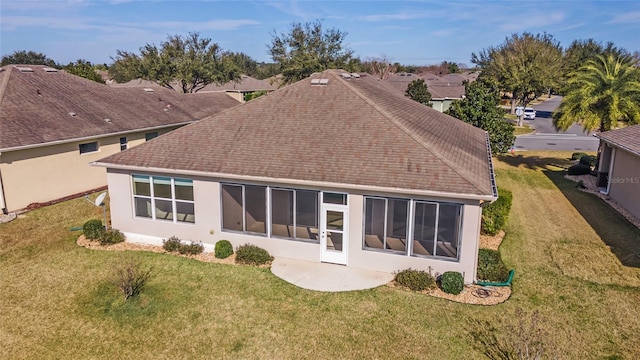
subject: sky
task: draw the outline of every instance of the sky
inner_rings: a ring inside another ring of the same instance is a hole
[[[184,35],[197,31],[202,37],[209,38],[225,50],[245,53],[260,62],[272,62],[267,50],[274,34],[286,33],[293,23],[321,22],[324,29],[332,28],[348,33],[343,43],[363,60],[382,57],[406,65],[429,65],[447,61],[471,65],[471,54],[504,43],[505,38],[515,33],[550,33],[564,48],[577,39],[592,39],[604,43],[609,41],[632,52],[640,50],[640,1],[593,1],[571,0],[539,1],[490,1],[486,0],[452,1],[326,1],[203,1],[129,0],[64,0],[50,1],[28,0],[0,0],[0,55],[8,55],[20,50],[39,52],[63,65],[81,58],[96,63],[112,63],[118,49],[136,52],[147,43],[159,45],[170,35]]]

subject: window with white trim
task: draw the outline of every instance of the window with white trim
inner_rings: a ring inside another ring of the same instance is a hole
[[[133,189],[133,196],[135,212],[135,216],[165,221],[191,223],[195,223],[195,216],[193,186],[193,181],[189,179],[184,179],[168,177],[140,175],[132,175]]]
[[[363,249],[376,250],[403,254],[408,256],[431,257],[458,259],[458,249],[461,232],[462,204],[446,203],[404,199],[399,199],[365,196],[364,232]]]

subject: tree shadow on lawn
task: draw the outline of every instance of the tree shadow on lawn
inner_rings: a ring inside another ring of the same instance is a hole
[[[576,187],[576,183],[564,178],[565,171],[542,171],[557,187],[575,208],[585,219],[624,266],[638,268],[640,268],[640,230],[604,201],[595,195],[581,191]]]
[[[545,152],[541,152],[542,156],[531,156],[527,154],[517,154],[513,155],[507,154],[500,154],[496,156],[497,160],[501,163],[518,168],[522,167],[534,170],[552,170],[565,169],[576,163],[569,158],[560,158],[555,154],[550,151],[547,157]]]

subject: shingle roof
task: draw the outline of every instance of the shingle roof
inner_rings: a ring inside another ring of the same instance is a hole
[[[606,142],[626,150],[640,156],[640,125],[633,125],[625,128],[607,131],[595,135],[599,138]]]
[[[431,191],[488,196],[493,196],[492,177],[486,133],[482,130],[420,104],[403,96],[392,93],[371,76],[343,80],[338,70],[328,70],[227,111],[174,131],[152,141],[101,160],[98,164],[139,168],[150,168],[269,178]],[[328,80],[327,85],[312,85],[312,81],[323,78]]]
[[[242,75],[240,81],[237,82],[231,81],[221,85],[215,84],[209,84],[199,91],[200,92],[232,91],[244,91],[248,92],[253,91],[260,91],[265,90],[270,91],[275,90],[278,88],[277,84],[273,84],[268,80],[260,80],[246,75]]]
[[[238,105],[237,101],[225,94],[181,94],[162,88],[154,88],[151,93],[139,88],[113,88],[59,70],[46,72],[44,66],[27,66],[33,71],[22,71],[17,67],[12,65],[0,68],[0,149],[7,149],[123,132],[179,124],[200,119]]]
[[[395,91],[404,95],[409,84],[413,81],[419,79],[424,79],[428,89],[434,100],[441,99],[461,99],[465,94],[465,88],[462,81],[467,80],[467,75],[459,74],[450,74],[440,77],[430,73],[419,75],[407,73],[393,74],[386,79],[381,81],[387,84],[390,89],[395,89]]]

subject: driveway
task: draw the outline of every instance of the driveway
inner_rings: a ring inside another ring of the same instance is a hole
[[[530,106],[536,109],[536,116],[535,120],[524,120],[528,125],[536,130],[534,134],[518,136],[514,145],[517,150],[565,150],[596,151],[600,142],[594,137],[590,133],[584,132],[581,126],[574,124],[566,131],[558,131],[554,128],[552,120],[552,113],[560,104],[562,100],[562,96],[553,96],[553,97],[539,104]]]

